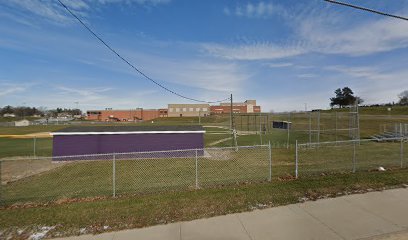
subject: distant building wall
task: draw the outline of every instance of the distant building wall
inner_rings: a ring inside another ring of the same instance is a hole
[[[207,116],[210,115],[210,105],[208,104],[168,104],[168,117],[198,117],[199,115],[203,116]]]
[[[211,106],[211,113],[214,114],[230,113],[231,112],[231,108],[230,104],[229,106],[224,105],[226,106]],[[233,106],[233,112],[236,113],[246,113],[247,111],[247,106]]]
[[[22,120],[20,121],[15,121],[15,125],[16,127],[20,127],[29,126],[30,124],[31,123],[27,120]]]
[[[247,100],[244,102],[237,102],[233,103],[233,112],[236,113],[257,113],[261,112],[261,107],[256,105],[256,100]],[[216,106],[211,106],[211,113],[214,114],[230,113],[231,111],[231,104],[229,103],[221,103],[220,105]]]
[[[142,109],[138,109],[120,110],[93,110],[87,111],[87,120],[102,121],[148,121],[156,118],[163,117],[166,115],[165,109],[161,109],[161,111],[156,109]]]

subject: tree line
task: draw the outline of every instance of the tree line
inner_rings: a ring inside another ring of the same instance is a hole
[[[0,109],[0,115],[2,116],[5,114],[13,114],[17,117],[28,117],[32,116],[51,117],[57,117],[59,114],[64,113],[68,115],[81,115],[82,111],[79,109],[59,108],[53,109],[49,109],[49,110],[43,107],[38,108],[34,107],[20,106],[15,107],[8,105],[1,108]]]

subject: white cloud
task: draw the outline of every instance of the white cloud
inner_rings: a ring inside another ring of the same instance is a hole
[[[32,14],[36,16],[42,17],[43,20],[47,20],[52,23],[63,24],[69,23],[75,21],[60,4],[57,0],[8,0],[3,2],[10,7],[14,8],[14,10],[21,11]],[[61,0],[71,11],[80,16],[84,18],[88,17],[88,12],[96,9],[92,6],[98,5],[117,4],[125,4],[130,5],[134,4],[150,6],[154,6],[156,5],[170,2],[172,0]],[[13,13],[13,19],[17,22],[24,22],[24,18],[28,19],[32,16],[23,15],[18,13]]]
[[[308,51],[313,51],[330,54],[340,54],[354,56],[366,55],[408,47],[408,25],[406,22],[387,19],[382,19],[352,26],[348,26],[340,29],[331,27],[330,25],[325,25],[324,20],[317,22],[316,20],[306,21],[302,22],[298,31],[300,37],[305,41],[310,42],[311,47]]]
[[[8,96],[17,94],[18,93],[24,92],[36,84],[29,82],[28,82],[25,84],[16,84],[9,81],[0,81],[0,97]]]
[[[240,60],[254,60],[277,59],[286,58],[308,53],[335,54],[350,56],[361,56],[379,53],[408,47],[408,24],[403,21],[387,18],[379,18],[375,20],[369,18],[361,21],[354,21],[352,25],[350,22],[350,14],[341,13],[325,8],[318,7],[302,9],[293,9],[293,15],[287,14],[285,9],[280,6],[276,6],[270,3],[259,2],[258,4],[249,3],[245,5],[239,5],[235,9],[224,8],[224,14],[229,15],[251,17],[265,17],[277,14],[283,16],[293,32],[286,38],[294,40],[281,43],[267,42],[268,43],[229,44],[209,44],[203,46],[203,49],[213,56],[229,59]]]
[[[193,57],[169,57],[157,56],[129,49],[118,49],[118,52],[126,53],[128,60],[136,65],[141,70],[153,79],[167,86],[170,84],[175,84],[187,87],[194,91],[199,91],[199,94],[204,97],[213,92],[217,94],[228,92],[241,91],[245,88],[243,86],[250,77],[249,71],[244,65],[237,63],[214,59],[207,59],[205,58],[197,59]],[[120,65],[109,64],[113,71],[118,71],[140,77],[140,75],[132,69],[120,63]],[[190,48],[196,49],[197,45],[188,43],[172,42],[171,45],[174,49],[178,49],[182,52],[188,52]],[[191,97],[196,92],[187,94]],[[181,86],[172,86],[169,88],[177,88]],[[146,82],[143,77],[139,80]]]
[[[300,74],[296,76],[299,78],[315,78],[319,75],[308,73],[304,74]]]
[[[165,74],[175,81],[184,85],[196,87],[210,91],[225,92],[238,91],[242,90],[242,84],[249,78],[245,71],[240,68],[237,64],[231,63],[211,63],[200,61],[195,61],[191,63],[184,62],[172,67],[165,72]]]
[[[101,87],[93,88],[86,88],[80,87],[76,88],[72,88],[64,86],[60,86],[56,87],[57,90],[61,90],[61,94],[75,94],[84,97],[99,97],[99,94],[102,93],[112,90],[114,88],[99,88]]]
[[[57,1],[51,1],[29,0],[11,0],[4,2],[8,5],[15,8],[17,10],[21,10],[44,18],[48,20],[58,22],[58,23],[71,21],[71,19],[66,15],[61,7]],[[78,0],[77,4],[71,4],[68,2],[67,6],[82,6],[78,3],[82,0]],[[22,16],[16,16],[17,19],[21,20]],[[75,9],[78,10],[78,8]]]
[[[244,5],[239,5],[234,8],[236,9],[231,9],[227,7],[224,8],[224,12],[227,16],[234,15],[239,17],[258,18],[266,18],[275,15],[287,15],[287,14],[286,10],[282,7],[278,5],[261,1],[261,2],[256,3],[252,3],[250,2]]]
[[[142,5],[148,4],[150,5],[154,5],[168,3],[172,0],[95,0],[98,2],[102,4],[117,3],[123,3],[130,4],[134,3]]]
[[[408,26],[405,22],[386,19],[379,20],[347,27],[343,29],[333,28],[329,25],[325,25],[325,19],[317,18],[310,21],[305,20],[296,25],[295,29],[297,40],[293,42],[289,42],[281,44],[269,43],[253,43],[237,45],[205,44],[203,46],[204,51],[214,56],[234,60],[254,60],[281,59],[309,53],[336,54],[351,56],[361,56],[379,53],[408,47]]]
[[[359,91],[359,95],[364,99],[366,104],[382,103],[386,103],[390,101],[396,101],[399,93],[407,88],[408,84],[408,70],[404,69],[399,69],[392,71],[381,71],[382,66],[349,67],[337,65],[338,66],[329,66],[324,69],[334,71],[345,75],[337,78],[343,78],[345,76],[352,80],[350,81]]]
[[[249,79],[249,75],[244,67],[234,63],[228,63],[217,61],[210,62],[203,60],[179,59],[179,60],[148,56],[144,57],[145,61],[142,65],[142,69],[155,79],[184,86],[195,88],[201,92],[200,95],[205,95],[209,92],[217,92],[218,94],[221,92],[226,92],[230,93],[235,91],[239,91],[243,90],[243,84]],[[190,92],[187,96],[192,96]],[[160,72],[156,70],[160,68]],[[140,57],[140,54],[136,55]]]
[[[272,68],[277,68],[290,67],[294,65],[293,63],[287,62],[282,62],[280,63],[267,63],[266,65]]]
[[[218,44],[203,44],[202,47],[209,54],[214,56],[231,60],[259,60],[276,59],[280,59],[299,55],[305,53],[305,50],[300,46],[281,46],[270,43],[256,43],[252,44],[235,46],[231,46]]]
[[[26,90],[26,88],[22,87],[15,86],[11,86],[11,87],[1,89],[0,92],[0,96],[4,96],[14,94],[20,92],[22,92]]]
[[[324,69],[334,71],[358,78],[377,79],[385,79],[386,75],[381,74],[375,69],[377,68],[369,67],[351,67],[339,65],[334,65],[336,66],[329,66]]]

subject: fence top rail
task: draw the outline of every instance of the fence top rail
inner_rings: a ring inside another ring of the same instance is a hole
[[[389,141],[404,140],[408,139],[408,137],[405,137],[401,136],[403,137],[385,138],[377,139],[373,138],[367,139],[346,140],[342,141],[331,141],[321,142],[317,143],[317,142],[310,143],[306,143],[298,144],[299,147],[309,146],[324,145],[340,143],[352,143],[357,142],[355,143],[366,142],[376,142]]]
[[[270,146],[268,145],[253,145],[251,146],[218,147],[205,148],[183,149],[170,150],[154,151],[131,152],[106,153],[100,154],[71,155],[63,156],[47,156],[43,157],[39,156],[34,157],[20,157],[13,159],[12,157],[8,158],[4,158],[0,159],[0,161],[17,160],[33,160],[60,159],[78,158],[97,157],[110,157],[114,155],[131,155],[131,154],[135,155],[164,153],[181,152],[206,151],[204,150],[227,150],[246,149],[263,148],[267,148]]]

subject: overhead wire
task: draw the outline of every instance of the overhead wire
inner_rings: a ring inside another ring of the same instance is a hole
[[[396,15],[387,13],[372,9],[355,5],[348,3],[332,0],[322,0],[329,3],[336,4],[349,7],[356,9],[365,11],[377,14],[384,16],[390,17],[402,20],[408,21],[408,18],[406,17]]]
[[[158,82],[147,75],[138,68],[135,66],[128,60],[120,54],[112,47],[97,34],[87,25],[73,12],[60,0],[57,0],[63,8],[65,8],[67,12],[71,14],[80,24],[107,48],[119,58],[129,66],[136,71],[145,78],[153,83],[159,87],[177,96],[191,101],[205,103],[217,103],[224,102],[231,99],[230,98],[230,97],[220,100],[212,101],[207,101],[196,99],[197,98],[188,97],[169,88]]]

